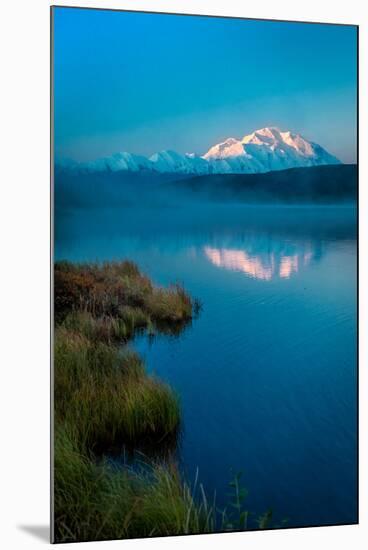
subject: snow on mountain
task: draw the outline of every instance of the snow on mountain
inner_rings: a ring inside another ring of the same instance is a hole
[[[132,171],[136,172],[142,170],[147,170],[152,169],[150,161],[145,157],[140,155],[136,155],[126,152],[121,152],[115,154],[110,157],[101,158],[91,162],[82,164],[82,167],[87,169],[89,171],[113,171],[113,172],[121,170]]]
[[[202,157],[194,154],[181,154],[171,150],[166,150],[153,154],[150,158],[125,152],[117,153],[111,156],[90,162],[71,165],[75,169],[87,171],[151,171],[165,173],[196,174],[225,173],[258,173],[297,167],[306,167],[330,164],[341,164],[339,160],[317,144],[289,131],[282,132],[277,127],[268,127],[257,130],[241,139],[229,138],[221,143],[214,145]]]
[[[167,151],[162,151],[151,156],[149,160],[151,161],[153,169],[160,172],[167,172],[171,173],[175,172],[183,174],[203,174],[208,173],[208,163],[202,158],[191,154],[183,155],[171,150],[165,150]]]
[[[213,163],[220,159],[228,162],[231,168],[231,172],[240,173],[254,173],[298,167],[314,166],[324,164],[339,164],[340,161],[317,144],[308,141],[298,134],[294,134],[289,131],[281,132],[278,128],[272,127],[258,130],[246,136],[239,140],[231,138],[210,148],[203,158]]]

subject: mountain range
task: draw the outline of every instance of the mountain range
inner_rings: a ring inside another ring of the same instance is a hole
[[[88,162],[80,163],[72,161],[61,161],[58,166],[80,172],[88,173],[93,172],[146,172],[197,175],[222,174],[253,174],[295,168],[337,164],[342,162],[318,144],[306,139],[299,134],[281,130],[275,127],[267,127],[258,130],[240,139],[230,138],[213,146],[202,156],[191,153],[181,154],[172,150],[165,150],[147,157],[126,152],[120,152],[113,155]]]

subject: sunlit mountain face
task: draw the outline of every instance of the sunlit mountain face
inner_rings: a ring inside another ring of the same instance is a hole
[[[206,245],[203,249],[205,256],[212,264],[218,267],[233,271],[241,272],[252,278],[267,281],[277,278],[288,279],[296,274],[310,263],[314,256],[312,246],[308,244],[303,252],[296,252],[292,253],[288,251],[276,250],[271,250],[267,253],[263,252],[258,254],[246,249],[226,248],[217,248]]]
[[[84,172],[117,172],[121,171],[136,172],[172,173],[205,175],[206,174],[237,174],[260,173],[291,168],[316,166],[334,164],[341,164],[340,160],[316,143],[309,141],[300,135],[274,127],[267,127],[256,130],[239,139],[231,137],[211,147],[206,153],[201,156],[191,153],[182,154],[170,149],[157,152],[149,158],[126,151],[118,152],[109,157],[99,158],[89,162],[81,163],[65,160],[59,160],[58,164],[62,167]]]

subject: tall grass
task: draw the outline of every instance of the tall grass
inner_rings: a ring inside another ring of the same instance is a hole
[[[178,397],[168,385],[146,374],[143,362],[134,352],[122,351],[102,341],[91,340],[80,332],[73,332],[63,325],[57,328],[55,336],[55,408],[56,420],[74,427],[74,433],[82,443],[94,452],[103,452],[136,446],[161,445],[169,440],[175,440],[180,426],[180,410]]]
[[[201,512],[192,502],[189,489],[183,485],[175,468],[154,463],[139,472],[126,468],[114,469],[101,457],[108,453],[131,449],[142,449],[159,454],[165,446],[175,446],[180,426],[180,409],[178,396],[168,385],[148,374],[140,357],[125,346],[137,330],[178,332],[191,320],[196,305],[181,287],[158,288],[130,262],[98,264],[74,264],[63,262],[55,264],[55,317],[56,321],[54,357],[55,427],[55,482],[54,486],[55,538],[60,542],[180,533],[184,530],[203,530]]]
[[[66,542],[108,539],[210,532],[214,530],[214,510],[204,498],[199,502],[194,502],[191,490],[187,484],[182,481],[174,464],[163,464],[153,463],[134,470],[128,466],[117,469],[104,460],[99,462],[80,450],[68,431],[64,429],[56,432],[55,451],[55,537],[57,542]]]
[[[55,264],[55,316],[57,325],[55,333],[55,399],[56,419],[73,427],[74,433],[87,448],[94,452],[105,452],[126,447],[161,446],[170,441],[175,442],[180,427],[180,411],[178,397],[170,387],[152,376],[147,375],[142,361],[135,353],[125,351],[124,345],[133,337],[136,330],[181,330],[194,314],[197,305],[180,286],[174,285],[168,288],[155,287],[147,276],[143,275],[133,262],[124,261],[100,264],[73,264],[69,262],[59,262]],[[115,345],[120,343],[120,349]]]
[[[56,431],[55,448],[55,490],[54,499],[55,521],[55,541],[60,542],[69,542],[159,536],[222,532],[247,530],[249,513],[244,507],[244,490],[239,484],[239,473],[229,485],[230,492],[228,508],[220,511],[217,507],[215,496],[209,500],[202,485],[198,483],[198,472],[192,487],[183,481],[174,463],[144,462],[141,467],[133,468],[126,464],[119,467],[114,466],[105,459],[98,461],[82,450],[66,426]],[[265,529],[272,528],[272,514],[270,510],[255,520],[253,528]]]

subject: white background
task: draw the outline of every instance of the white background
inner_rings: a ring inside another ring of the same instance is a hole
[[[4,549],[41,547],[46,544],[49,511],[49,215],[49,0],[9,0],[1,3],[0,20],[0,95],[1,184],[0,327],[1,340],[0,353],[0,443],[0,544]],[[367,338],[367,231],[367,67],[366,54],[368,50],[366,2],[351,0],[347,2],[268,0],[247,3],[243,0],[184,0],[66,1],[59,0],[58,4],[241,16],[248,17],[351,23],[360,25],[360,264],[360,329],[361,339],[360,362],[360,526],[313,528],[281,531],[97,543],[89,543],[92,548],[123,545],[128,549],[180,548],[233,548],[272,549],[366,548],[368,537],[368,469],[367,423],[368,413]]]

